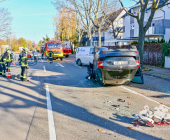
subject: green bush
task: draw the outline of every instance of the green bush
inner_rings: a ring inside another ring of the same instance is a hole
[[[163,43],[162,46],[162,62],[161,66],[164,67],[165,60],[165,56],[169,56],[170,54],[170,44],[168,43]]]

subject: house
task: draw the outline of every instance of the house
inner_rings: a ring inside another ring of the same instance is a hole
[[[170,37],[170,5],[167,5],[160,9],[159,9],[156,11],[152,22],[151,25],[147,31],[145,36],[145,40],[149,41],[161,39],[165,39],[165,41],[169,41]],[[139,29],[139,27],[136,19],[132,17],[127,14],[126,13],[123,17],[123,39],[129,41],[129,42],[133,40],[134,39],[138,39]],[[150,15],[151,9],[152,0],[150,0],[148,4],[147,9],[145,12],[144,26],[147,22]],[[130,7],[129,12],[133,14],[137,14],[138,10],[140,5],[139,2],[134,5],[135,6]],[[168,2],[168,0],[160,0],[159,6],[160,6]]]
[[[116,11],[111,13],[110,15],[109,13],[107,20],[103,23],[101,31],[101,46],[114,46],[116,43],[116,46],[118,42],[121,43],[120,41],[117,41],[117,39],[123,38],[123,21],[122,17],[125,13],[126,12],[122,9],[120,9]],[[98,46],[98,40],[99,40],[98,36],[98,32],[96,30],[91,39],[90,46]],[[115,31],[115,35],[114,37],[113,30]],[[86,46],[87,44],[87,40],[85,40],[86,42]],[[87,36],[86,37],[87,39]]]

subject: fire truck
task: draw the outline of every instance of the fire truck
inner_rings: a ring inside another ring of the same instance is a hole
[[[62,44],[63,50],[63,54],[65,57],[69,57],[69,56],[71,53],[71,46],[65,43]]]
[[[55,40],[57,41],[47,41],[45,44],[45,54],[48,59],[50,49],[54,54],[54,57],[52,58],[56,59],[60,58],[61,62],[63,58],[63,52],[62,41],[61,41]]]

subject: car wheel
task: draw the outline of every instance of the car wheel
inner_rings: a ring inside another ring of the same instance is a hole
[[[68,55],[64,56],[67,58],[70,56]]]
[[[78,66],[82,66],[81,60],[79,58],[77,61]]]
[[[64,58],[60,58],[61,62],[63,59]]]

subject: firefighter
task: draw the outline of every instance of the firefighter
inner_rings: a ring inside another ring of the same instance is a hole
[[[18,60],[20,66],[21,64],[21,54],[20,52]]]
[[[2,62],[3,64],[2,56],[4,55],[1,55],[0,58],[0,75],[2,75]]]
[[[13,61],[13,56],[10,52],[8,48],[7,50],[6,52],[7,56],[6,61],[7,66],[6,64],[7,68],[7,72],[10,68],[11,64]]]
[[[42,59],[43,59],[44,51],[43,47],[41,50],[42,55]]]
[[[37,62],[37,55],[38,55],[36,50],[34,50],[33,53],[34,58],[34,62]]]
[[[51,50],[50,48],[49,55],[48,54],[50,63],[53,63],[53,58],[54,54]]]
[[[2,57],[2,76],[5,77],[6,77],[6,63],[7,55],[7,51],[5,51]]]
[[[21,54],[21,76],[20,74],[21,81],[28,81],[27,78],[27,70],[29,67],[28,68],[27,55],[26,48],[23,48],[23,50]]]

